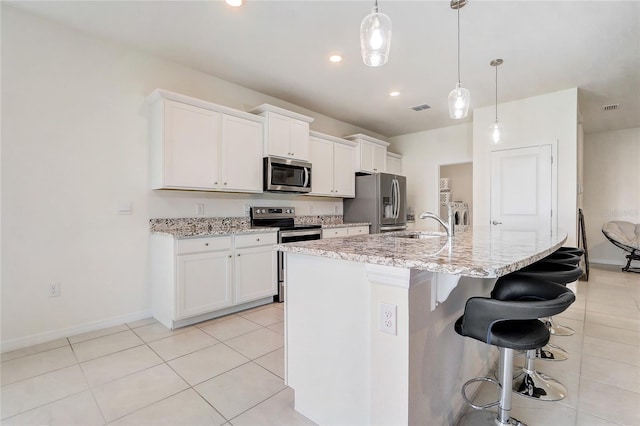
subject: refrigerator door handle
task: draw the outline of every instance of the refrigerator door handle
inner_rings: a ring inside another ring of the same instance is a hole
[[[394,219],[398,219],[399,214],[400,204],[399,183],[397,179],[393,179],[394,187]]]

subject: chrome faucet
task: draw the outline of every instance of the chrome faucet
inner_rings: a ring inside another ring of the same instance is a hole
[[[446,231],[448,239],[454,236],[454,217],[452,208],[449,204],[448,209],[448,224],[443,221],[440,217],[435,214],[430,212],[426,212],[422,213],[419,217],[421,219],[431,218],[434,219],[440,223]]]

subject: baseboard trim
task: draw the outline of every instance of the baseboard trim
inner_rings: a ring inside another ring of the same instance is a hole
[[[590,263],[597,264],[612,265],[621,267],[626,265],[626,261],[617,261],[609,259],[596,259],[590,258],[589,261]]]
[[[103,320],[95,321],[79,325],[56,330],[49,331],[18,338],[0,341],[0,352],[3,353],[39,344],[58,339],[98,330],[151,317],[152,315],[151,310],[145,310]]]

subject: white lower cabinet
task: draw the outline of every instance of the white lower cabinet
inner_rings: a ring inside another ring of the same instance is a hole
[[[233,284],[232,265],[233,258],[231,250],[205,253],[182,255],[177,256],[177,270],[176,319],[182,319],[231,306],[233,302],[232,288]]]
[[[163,234],[152,234],[150,251],[151,267],[152,302],[153,315],[159,322],[172,329],[262,304],[271,302],[272,298],[277,292],[276,254],[271,246],[277,243],[277,232],[228,236],[177,239],[172,236]]]
[[[348,234],[349,236],[356,235],[364,235],[369,234],[369,226],[367,225],[365,226],[356,226],[348,227]]]
[[[334,238],[351,236],[356,235],[364,235],[369,234],[369,225],[362,225],[360,226],[346,226],[335,228],[327,228],[322,230],[322,239],[330,238]]]
[[[235,240],[235,304],[242,303],[277,294],[276,264],[277,260],[276,253],[272,248],[273,244],[277,243],[277,233],[255,234],[236,235]]]

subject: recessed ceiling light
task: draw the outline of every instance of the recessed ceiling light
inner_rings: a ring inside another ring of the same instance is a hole
[[[244,0],[225,0],[225,1],[229,6],[236,7],[241,7],[244,2]]]
[[[331,62],[336,63],[341,62],[343,56],[335,54],[330,56],[329,59]]]
[[[395,97],[399,96],[400,94],[400,92],[398,91],[393,91],[389,93],[390,96]]]

